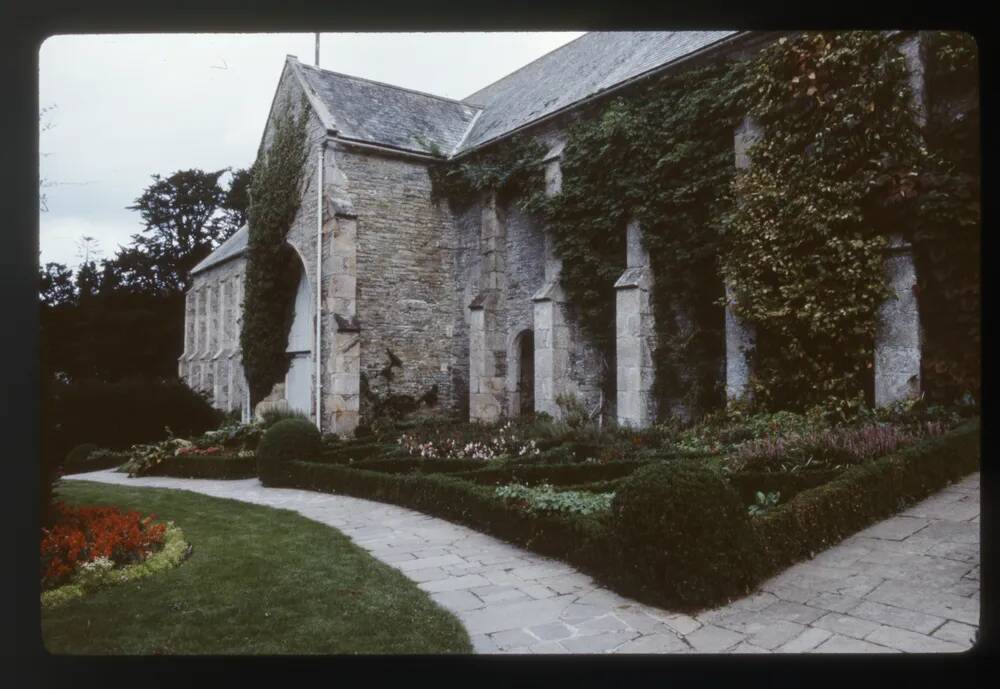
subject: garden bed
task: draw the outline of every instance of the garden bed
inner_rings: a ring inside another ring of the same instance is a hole
[[[299,461],[287,462],[273,479],[273,485],[340,493],[397,504],[463,524],[543,554],[565,560],[626,595],[632,595],[647,603],[678,607],[678,601],[662,597],[645,582],[636,580],[609,513],[582,514],[525,510],[523,504],[497,496],[498,484],[549,485],[598,493],[609,491],[647,461],[542,465],[514,464],[447,473],[439,462],[437,472],[418,471],[420,460],[367,461],[367,468]],[[824,548],[973,471],[979,462],[979,422],[977,418],[947,433],[877,459],[846,468],[800,472],[734,472],[727,480],[747,503],[757,491],[780,492],[785,501],[752,521],[757,541],[754,567],[758,579]],[[705,604],[715,604],[747,592],[732,590]]]

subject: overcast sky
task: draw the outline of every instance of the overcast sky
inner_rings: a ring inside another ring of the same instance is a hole
[[[40,50],[40,108],[53,108],[41,116],[40,169],[49,210],[40,214],[40,259],[75,265],[79,262],[77,243],[84,234],[98,239],[102,257],[110,257],[141,228],[137,212],[126,210],[151,182],[150,176],[191,168],[211,169],[248,167],[253,160],[286,54],[296,55],[303,63],[314,63],[314,34],[149,34],[55,36],[45,41]],[[538,33],[322,34],[320,67],[453,98],[460,99],[576,37],[580,32]]]

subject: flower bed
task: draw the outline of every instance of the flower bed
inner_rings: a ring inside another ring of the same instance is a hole
[[[75,574],[63,585],[41,592],[41,603],[43,608],[55,607],[104,587],[136,580],[179,565],[192,551],[191,545],[185,540],[183,532],[171,522],[166,522],[162,547],[145,559],[134,564],[118,567],[111,558],[100,557],[80,565]]]
[[[113,507],[93,507],[73,508],[58,502],[55,507],[56,520],[52,527],[42,530],[41,549],[42,589],[50,589],[70,581],[84,564],[103,558],[109,561],[113,566],[120,567],[140,562],[162,547],[167,525],[154,523],[155,516],[142,517],[137,511],[123,512]]]
[[[273,485],[340,493],[402,505],[471,527],[547,555],[566,560],[623,594],[657,605],[689,607],[689,602],[672,598],[636,578],[644,568],[631,566],[612,518],[605,509],[590,509],[615,491],[617,484],[647,462],[531,466],[514,464],[455,473],[390,472],[349,466],[294,461],[284,464]],[[895,512],[904,503],[915,501],[976,469],[979,458],[979,422],[975,420],[940,436],[929,438],[898,452],[840,471],[808,472],[754,472],[729,474],[726,479],[748,503],[760,489],[780,491],[785,501],[764,511],[753,519],[755,581]],[[707,586],[717,598],[698,601],[699,605],[717,604],[747,591]],[[508,484],[499,494],[497,484]]]

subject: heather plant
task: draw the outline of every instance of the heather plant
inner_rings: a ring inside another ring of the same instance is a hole
[[[941,435],[950,428],[945,423],[938,421],[928,421],[918,424],[868,424],[856,427],[843,427],[786,436],[770,436],[750,441],[739,446],[731,456],[729,467],[734,470],[775,471],[799,471],[805,469],[835,469],[872,460],[889,454],[924,439]]]

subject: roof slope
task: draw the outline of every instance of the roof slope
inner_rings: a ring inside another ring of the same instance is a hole
[[[462,102],[330,71],[299,63],[303,77],[329,111],[341,136],[352,139],[420,152],[448,155],[454,151],[468,130],[479,109]]]
[[[248,243],[248,225],[245,224],[221,244],[210,254],[195,266],[191,271],[192,275],[213,266],[243,254],[246,250]]]
[[[475,147],[549,114],[733,35],[736,31],[676,31],[662,32],[641,31],[637,32],[590,32],[532,62],[511,74],[465,98],[463,102],[484,108],[460,148],[459,152]]]

